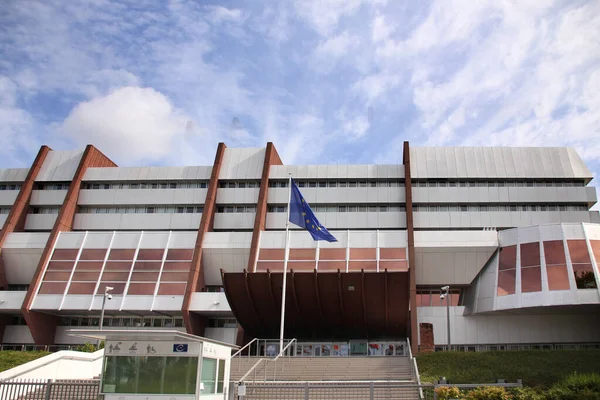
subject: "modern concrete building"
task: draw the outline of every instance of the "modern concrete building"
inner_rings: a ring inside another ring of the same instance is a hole
[[[43,146],[30,168],[0,170],[0,304],[2,345],[70,345],[75,339],[64,332],[69,328],[98,326],[106,287],[111,287],[103,328],[174,328],[222,341],[241,343],[255,337],[278,338],[289,172],[320,220],[339,239],[337,243],[314,242],[306,231],[291,232],[286,311],[286,338],[298,337],[298,355],[359,353],[390,354],[403,352],[406,338],[410,338],[413,352],[446,345],[446,301],[450,302],[451,343],[463,350],[600,343],[600,215],[589,209],[597,202],[596,188],[589,186],[592,175],[576,152],[568,148],[504,148],[406,147],[395,165],[284,165],[272,143],[263,148],[229,148],[220,143],[212,166],[178,167],[119,167],[92,145],[81,151],[55,151]],[[440,300],[441,286],[450,286],[450,296]]]

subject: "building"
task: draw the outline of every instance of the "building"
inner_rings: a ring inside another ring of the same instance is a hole
[[[447,344],[445,301],[450,301],[451,344],[469,350],[528,345],[600,344],[600,215],[589,209],[598,201],[591,174],[577,153],[571,148],[504,148],[410,147],[407,142],[395,165],[284,165],[272,143],[263,148],[229,148],[220,143],[212,166],[178,167],[119,167],[92,145],[81,151],[54,151],[44,145],[29,168],[0,170],[0,304],[2,345],[70,345],[75,339],[64,332],[73,327],[98,327],[106,286],[112,297],[106,301],[105,328],[172,328],[237,344],[255,337],[277,339],[283,274],[288,172],[292,174],[320,220],[338,239],[337,243],[314,242],[306,232],[295,230],[291,233],[287,300],[286,336],[299,338],[298,354],[323,354],[366,351],[367,341],[373,353],[401,351],[407,337],[414,351],[431,349]],[[441,286],[450,285],[450,296],[440,300]]]

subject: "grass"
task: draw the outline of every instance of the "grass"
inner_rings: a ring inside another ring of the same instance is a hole
[[[533,351],[503,351],[474,353],[476,352],[443,352],[419,354],[416,358],[422,382],[433,382],[443,376],[447,378],[451,383],[491,383],[503,378],[509,382],[514,382],[518,379],[522,379],[525,386],[536,387],[547,387],[573,373],[600,373],[600,350],[537,350]]]
[[[23,364],[36,359],[50,354],[49,352],[37,351],[0,351],[0,372],[5,371],[12,368]]]

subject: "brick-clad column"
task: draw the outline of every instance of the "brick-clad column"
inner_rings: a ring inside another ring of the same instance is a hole
[[[415,267],[416,265],[414,243],[414,231],[413,216],[412,193],[411,174],[410,165],[410,153],[409,142],[405,141],[403,147],[403,162],[405,169],[406,212],[408,251],[409,277],[409,282],[410,292],[409,296],[410,308],[410,329],[411,349],[414,355],[418,350],[417,312],[416,299],[416,278]]]
[[[109,159],[92,145],[87,145],[74,175],[54,225],[42,254],[22,307],[22,311],[35,343],[39,345],[53,345],[56,328],[60,317],[31,310],[35,294],[42,280],[44,269],[50,258],[59,233],[63,231],[71,231],[76,211],[79,192],[84,175],[88,167],[116,167],[116,164]]]
[[[213,230],[213,225],[217,192],[218,186],[219,175],[226,147],[225,143],[219,143],[212,170],[206,198],[196,241],[187,285],[182,306],[182,312],[187,332],[198,335],[203,335],[207,317],[190,312],[190,305],[193,293],[202,290],[205,286],[204,273],[202,263],[202,246],[205,235],[205,233]]]
[[[421,343],[419,347],[420,352],[435,352],[434,338],[433,325],[430,323],[422,323],[419,325],[420,333]]]
[[[271,165],[281,165],[283,164],[272,141],[267,143],[267,144],[263,166],[260,188],[256,209],[255,224],[254,222],[253,233],[247,270],[251,272],[256,272],[256,265],[255,263],[258,252],[258,247],[260,235],[260,232],[265,230],[267,209],[269,175]]]
[[[42,146],[39,151],[22,185],[18,195],[4,224],[0,234],[0,250],[6,239],[10,233],[23,230],[29,206],[30,198],[32,193],[35,180],[47,155],[52,150],[47,146]],[[6,290],[8,286],[6,278],[4,263],[0,254],[0,290]]]

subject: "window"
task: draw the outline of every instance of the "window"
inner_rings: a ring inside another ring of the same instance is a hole
[[[204,390],[202,390],[201,394],[215,394],[216,390],[217,364],[218,360],[214,359],[207,358],[203,358],[202,360],[201,381],[204,385]]]
[[[218,360],[217,384],[217,389],[216,393],[223,393],[224,391],[224,378],[225,364],[225,360]]]
[[[319,181],[321,182],[318,182],[318,186],[319,188],[323,188],[327,187],[327,182],[323,181]]]
[[[194,357],[156,356],[145,357],[129,356],[109,356],[105,358],[103,388],[104,393],[153,394],[165,394],[169,395],[182,394],[195,394],[198,369],[198,359]],[[201,375],[204,377],[204,367]]]

